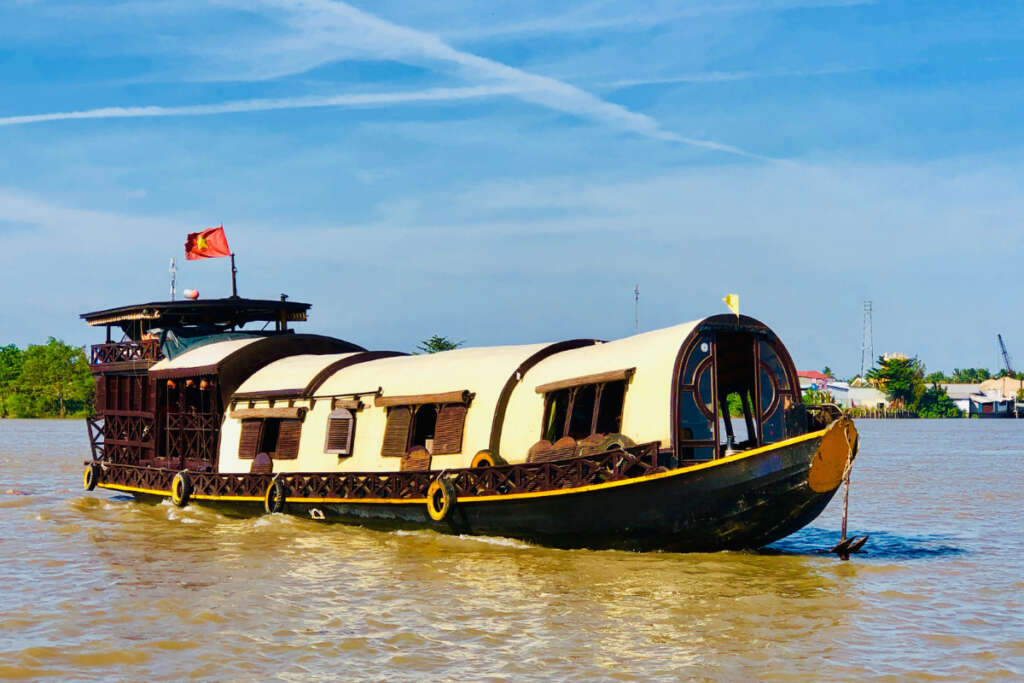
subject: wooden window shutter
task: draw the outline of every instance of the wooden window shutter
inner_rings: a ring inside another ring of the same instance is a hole
[[[277,447],[276,452],[275,459],[297,459],[299,450],[299,444],[302,422],[297,419],[283,419],[280,423]]]
[[[340,408],[331,412],[328,419],[328,425],[324,452],[346,456],[351,455],[354,426],[354,416],[348,409]]]
[[[246,419],[242,420],[238,456],[241,459],[252,459],[256,456],[258,447],[260,434],[263,422],[261,419]]]
[[[435,431],[432,454],[454,454],[462,452],[462,440],[467,408],[466,404],[448,404],[443,406],[438,414]]]
[[[388,409],[387,422],[382,444],[381,455],[387,457],[401,457],[405,455],[408,442],[408,436],[412,415],[410,408],[405,406],[398,406]]]

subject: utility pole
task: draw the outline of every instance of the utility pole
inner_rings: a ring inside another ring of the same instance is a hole
[[[864,304],[862,343],[861,352],[862,350],[860,375],[863,380],[868,370],[872,367],[874,362],[873,345],[872,320],[872,302],[865,299]]]
[[[638,333],[638,305],[640,293],[639,286],[637,282],[634,289],[634,333]]]

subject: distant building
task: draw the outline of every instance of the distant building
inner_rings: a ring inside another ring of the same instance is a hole
[[[939,384],[938,386],[944,389],[956,406],[959,409],[965,414],[971,414],[971,404],[973,396],[981,394],[981,384],[971,383],[958,383],[956,384]]]
[[[830,381],[834,381],[834,379],[820,372],[811,370],[805,371],[798,371],[798,379],[802,392],[806,393],[809,390],[824,390],[824,388]]]
[[[1022,382],[1006,378],[996,380],[987,380],[981,383],[947,384],[937,385],[943,388],[957,407],[969,416],[986,417],[1012,417],[1014,413],[1016,391]],[[1006,395],[1003,391],[1010,391],[1012,395]]]
[[[863,387],[850,387],[848,397],[849,405],[845,407],[858,408],[883,409],[887,407],[888,403],[888,399],[885,393],[874,387],[865,386]]]
[[[997,392],[999,396],[1008,399],[1015,399],[1018,393],[1024,386],[1024,381],[1018,380],[1008,377],[1004,377],[997,379],[989,379],[982,382],[980,386],[981,392],[991,396]]]

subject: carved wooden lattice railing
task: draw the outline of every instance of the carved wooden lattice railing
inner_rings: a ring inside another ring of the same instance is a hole
[[[91,361],[93,365],[100,364],[133,361],[156,361],[163,358],[159,341],[155,339],[138,341],[112,342],[93,345],[91,349]]]
[[[458,496],[502,495],[570,488],[628,479],[664,471],[658,464],[658,443],[654,442],[622,450],[559,461],[449,470],[442,472],[336,473],[284,473],[276,476],[288,487],[290,498],[390,499],[395,500],[424,498],[432,481],[441,476],[450,478]],[[189,473],[197,495],[262,497],[274,476],[251,474],[224,474],[196,471]],[[176,470],[111,464],[104,469],[101,481],[150,490],[168,491]]]
[[[220,426],[220,415],[216,413],[168,413],[166,420],[166,446],[165,456],[172,461],[184,462],[199,461],[212,464],[216,459],[217,439]]]

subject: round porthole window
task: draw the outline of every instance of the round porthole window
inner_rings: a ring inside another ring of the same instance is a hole
[[[708,352],[709,348],[709,344],[706,342],[702,342],[700,345],[700,351],[705,353]]]

